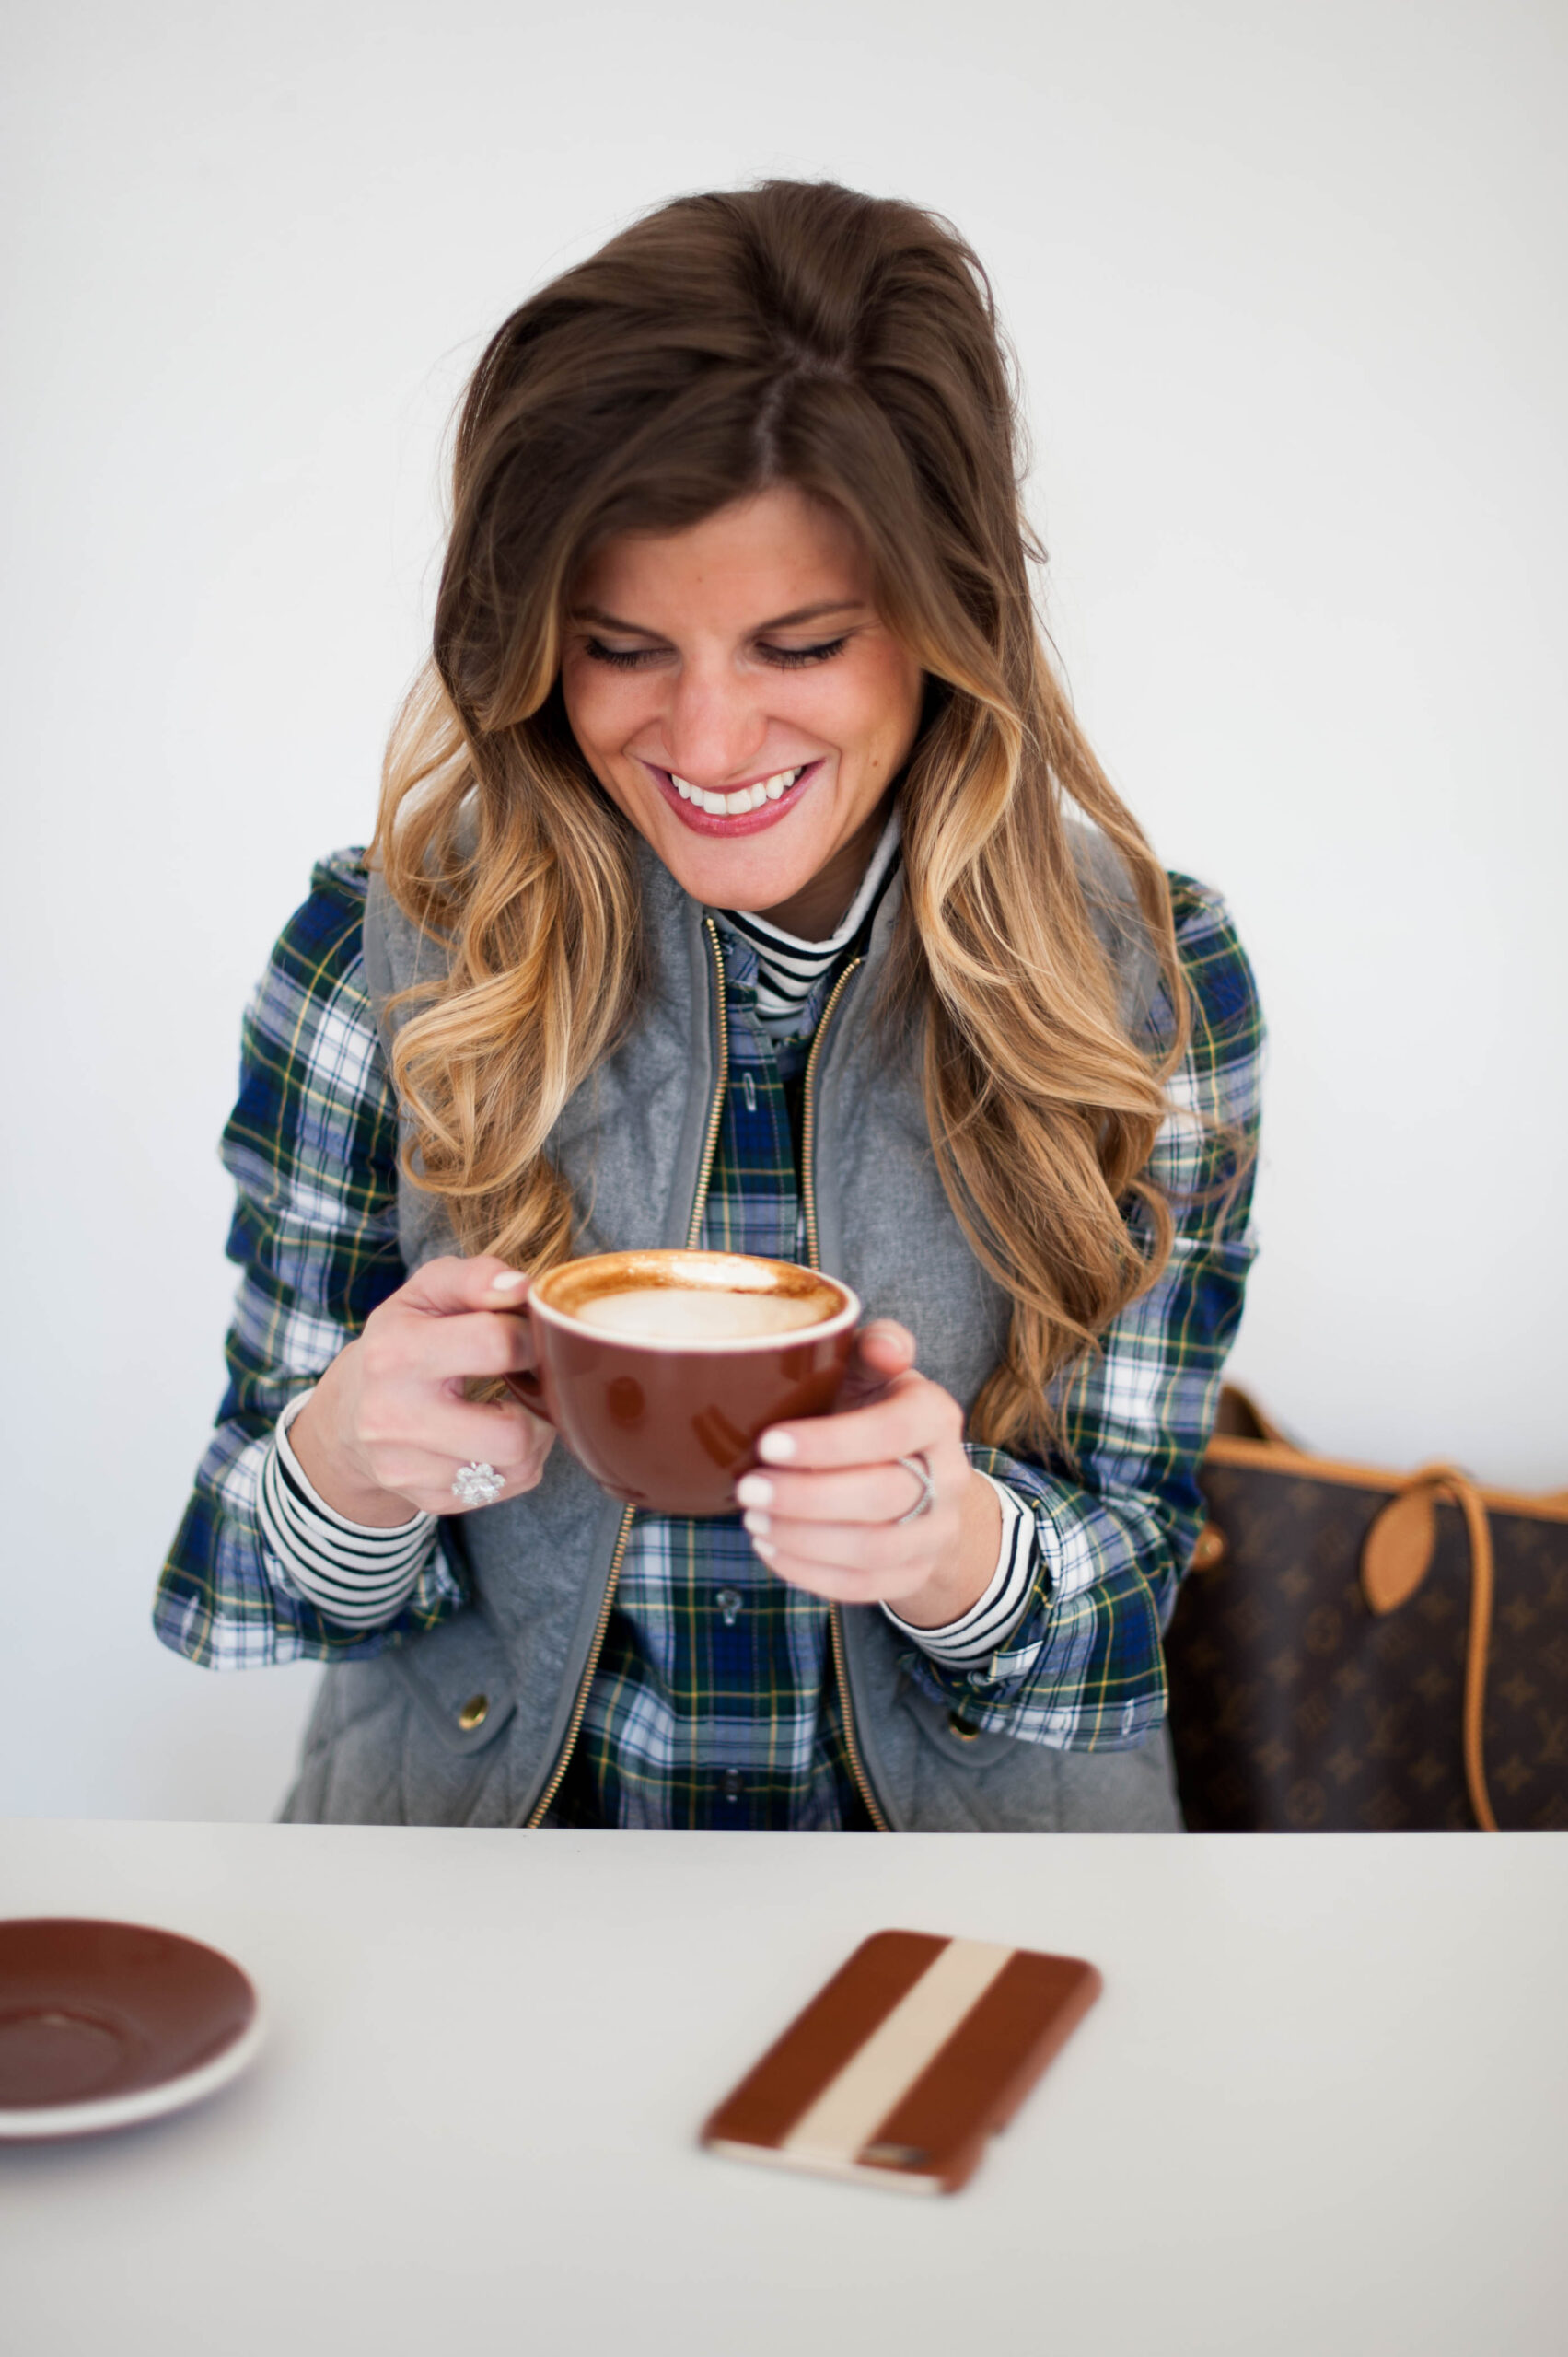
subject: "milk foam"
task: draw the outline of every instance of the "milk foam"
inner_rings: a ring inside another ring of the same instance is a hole
[[[643,1340],[672,1341],[723,1341],[778,1333],[821,1324],[833,1314],[833,1305],[821,1295],[803,1298],[771,1293],[654,1285],[601,1294],[571,1313],[581,1324]]]

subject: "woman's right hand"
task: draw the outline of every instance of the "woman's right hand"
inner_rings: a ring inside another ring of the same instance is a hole
[[[531,1490],[540,1480],[554,1435],[551,1426],[517,1401],[483,1405],[464,1399],[464,1382],[533,1370],[534,1355],[528,1319],[517,1314],[527,1299],[528,1279],[494,1256],[429,1260],[371,1314],[362,1333],[340,1353],[289,1427],[289,1442],[309,1482],[329,1505],[350,1521],[392,1528],[418,1512],[447,1515],[469,1511],[453,1493],[453,1475],[466,1462],[485,1462],[505,1478],[505,1498]]]

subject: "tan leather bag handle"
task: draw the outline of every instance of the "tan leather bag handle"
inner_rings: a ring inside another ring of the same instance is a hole
[[[1215,1430],[1229,1436],[1258,1440],[1294,1449],[1295,1446],[1275,1423],[1251,1393],[1240,1386],[1227,1383],[1222,1386]]]
[[[1418,1592],[1429,1570],[1435,1541],[1435,1502],[1446,1498],[1460,1510],[1466,1526],[1470,1562],[1470,1595],[1461,1730],[1467,1786],[1476,1822],[1484,1832],[1499,1830],[1490,1799],[1484,1763],[1484,1710],[1494,1597],[1494,1554],[1486,1504],[1474,1482],[1460,1469],[1439,1462],[1408,1476],[1369,1527],[1363,1543],[1360,1570],[1363,1591],[1370,1609],[1381,1617],[1399,1608]]]

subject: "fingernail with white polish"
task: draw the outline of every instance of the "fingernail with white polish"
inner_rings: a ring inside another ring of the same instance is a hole
[[[780,1431],[772,1431],[762,1434],[758,1444],[758,1455],[768,1462],[784,1462],[794,1457],[797,1452],[796,1443],[790,1434]]]
[[[746,1475],[737,1485],[736,1495],[738,1503],[742,1506],[765,1507],[772,1504],[774,1494],[773,1485],[765,1477],[753,1473]]]
[[[777,1548],[768,1540],[753,1538],[752,1544],[757,1554],[766,1560],[771,1560],[776,1555]]]
[[[754,1509],[747,1512],[743,1517],[744,1526],[748,1532],[754,1536],[761,1534],[766,1535],[771,1529],[771,1518],[766,1513]]]
[[[528,1281],[525,1273],[514,1271],[505,1271],[492,1281],[492,1290],[497,1292],[513,1292],[523,1286]]]

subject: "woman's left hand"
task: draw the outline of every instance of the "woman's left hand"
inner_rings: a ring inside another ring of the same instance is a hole
[[[766,1469],[743,1475],[736,1493],[756,1551],[777,1575],[835,1603],[888,1605],[916,1627],[939,1628],[961,1617],[983,1594],[994,1572],[1001,1541],[1001,1510],[992,1486],[970,1466],[962,1442],[964,1412],[949,1394],[914,1370],[916,1345],[905,1328],[880,1319],[861,1330],[842,1398],[854,1403],[826,1416],[772,1426],[757,1444]],[[900,1458],[924,1460],[934,1492],[930,1507],[912,1520],[901,1519],[923,1495],[919,1477]]]

